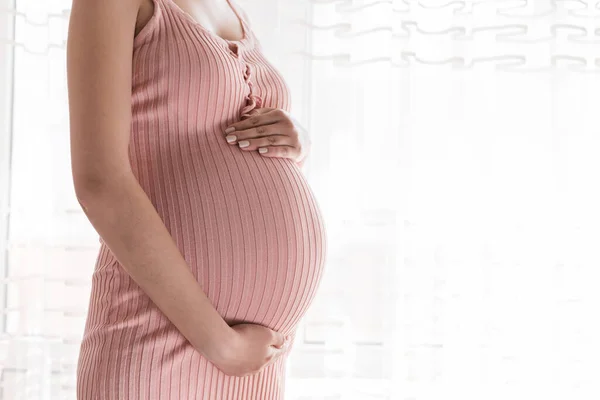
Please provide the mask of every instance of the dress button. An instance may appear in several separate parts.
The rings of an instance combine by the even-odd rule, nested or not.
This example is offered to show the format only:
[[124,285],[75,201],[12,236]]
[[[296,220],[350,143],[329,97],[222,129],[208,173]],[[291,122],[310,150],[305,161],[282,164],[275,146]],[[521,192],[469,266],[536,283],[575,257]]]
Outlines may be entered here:
[[235,57],[239,57],[239,49],[237,44],[235,43],[229,43],[228,46],[231,54]]

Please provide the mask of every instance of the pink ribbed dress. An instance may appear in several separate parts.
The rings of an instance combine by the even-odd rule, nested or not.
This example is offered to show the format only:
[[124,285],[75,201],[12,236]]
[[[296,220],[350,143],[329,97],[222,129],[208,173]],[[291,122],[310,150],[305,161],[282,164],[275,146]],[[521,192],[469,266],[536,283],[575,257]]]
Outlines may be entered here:
[[[129,153],[133,171],[161,217],[196,278],[215,307],[228,323],[258,323],[294,337],[297,325],[311,303],[321,280],[326,250],[325,230],[318,205],[299,167],[290,159],[264,157],[256,151],[245,151],[226,142],[224,131],[229,124],[249,116],[258,107],[290,109],[290,96],[283,78],[265,58],[255,35],[232,4],[244,29],[244,38],[238,41],[226,40],[206,30],[170,0],[154,0],[155,11],[151,20],[134,39],[131,132]],[[128,400],[272,400],[284,398],[285,368],[287,354],[258,374],[242,378],[226,376],[199,354],[124,270],[104,242],[100,239],[101,244],[93,275],[89,308],[77,369],[77,399]]]

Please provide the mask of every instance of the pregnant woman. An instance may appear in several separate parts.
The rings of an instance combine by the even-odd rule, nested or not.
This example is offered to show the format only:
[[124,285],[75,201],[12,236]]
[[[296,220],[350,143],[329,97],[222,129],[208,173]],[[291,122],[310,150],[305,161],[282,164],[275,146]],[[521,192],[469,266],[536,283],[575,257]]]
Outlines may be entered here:
[[281,75],[266,59],[243,11],[227,0],[74,0],[69,27],[67,62],[71,126],[71,158],[75,191],[83,210],[101,238],[92,280],[91,297],[77,369],[77,399],[267,400],[284,398],[285,361],[294,341],[297,325],[311,304],[321,280],[326,251],[326,235],[319,207],[300,169],[307,150],[298,134],[301,130],[290,117],[290,93]]

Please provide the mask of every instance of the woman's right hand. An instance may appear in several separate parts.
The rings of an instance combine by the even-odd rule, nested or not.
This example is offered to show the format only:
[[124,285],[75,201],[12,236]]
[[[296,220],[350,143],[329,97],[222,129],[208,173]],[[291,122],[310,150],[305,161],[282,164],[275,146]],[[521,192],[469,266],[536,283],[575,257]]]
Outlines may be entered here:
[[269,328],[256,324],[240,324],[231,326],[232,331],[228,338],[224,340],[220,343],[221,348],[217,355],[208,358],[216,367],[227,375],[241,377],[255,374],[259,372],[274,361],[283,354],[289,344],[289,342],[284,335]]

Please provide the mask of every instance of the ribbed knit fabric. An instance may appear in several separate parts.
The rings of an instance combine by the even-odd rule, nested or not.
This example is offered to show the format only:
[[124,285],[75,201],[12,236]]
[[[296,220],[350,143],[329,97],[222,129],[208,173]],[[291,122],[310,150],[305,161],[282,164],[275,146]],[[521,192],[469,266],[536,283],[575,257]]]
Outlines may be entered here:
[[[215,307],[228,323],[258,323],[294,337],[297,325],[311,303],[321,280],[326,250],[326,234],[318,205],[299,167],[290,159],[264,157],[256,151],[245,151],[226,142],[224,131],[229,124],[247,117],[259,106],[289,110],[290,102],[288,88],[281,76],[262,54],[259,41],[233,5],[244,29],[244,38],[238,41],[225,40],[205,29],[170,0],[154,0],[155,11],[151,20],[134,39],[130,158],[133,171],[161,217],[196,278]],[[285,366],[287,354],[258,374],[242,378],[226,376],[199,354],[124,270],[101,238],[101,244],[94,271],[87,319],[77,369],[77,399],[123,400],[127,399],[160,400],[279,400],[284,398]]]

